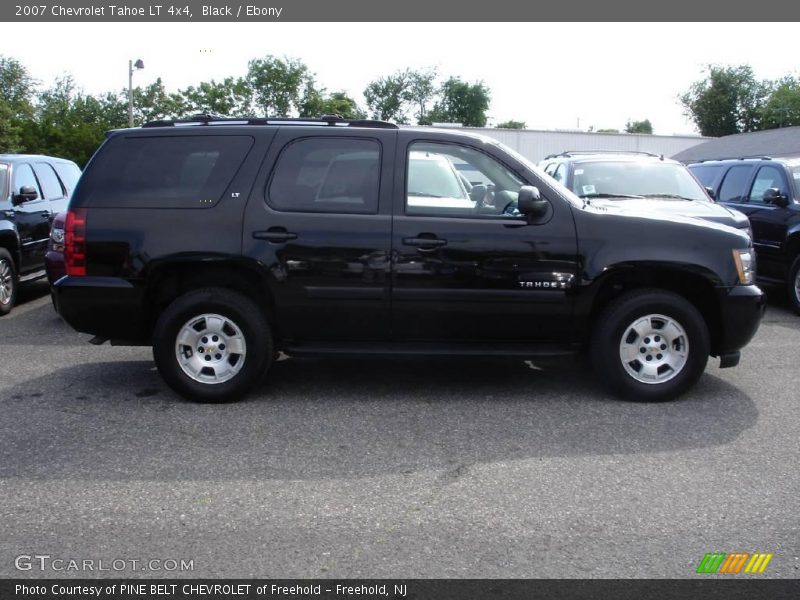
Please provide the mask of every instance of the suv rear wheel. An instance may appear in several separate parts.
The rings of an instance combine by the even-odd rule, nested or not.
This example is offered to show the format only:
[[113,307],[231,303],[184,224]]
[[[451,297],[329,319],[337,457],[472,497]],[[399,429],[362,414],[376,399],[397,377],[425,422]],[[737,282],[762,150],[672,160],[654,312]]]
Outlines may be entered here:
[[0,316],[8,314],[14,306],[16,300],[18,285],[18,277],[13,260],[10,254],[7,250],[0,248]]
[[675,293],[659,290],[642,290],[623,295],[606,308],[596,325],[591,345],[592,362],[598,375],[612,391],[627,398],[644,401],[659,401],[672,399],[683,393],[699,379],[707,363],[710,347],[708,330],[702,315],[690,302]]
[[254,302],[242,294],[219,288],[204,288],[187,293],[173,301],[159,317],[153,335],[153,355],[160,373],[173,390],[190,400],[201,402],[224,402],[236,400],[256,386],[270,365],[273,354],[272,337],[267,319]]

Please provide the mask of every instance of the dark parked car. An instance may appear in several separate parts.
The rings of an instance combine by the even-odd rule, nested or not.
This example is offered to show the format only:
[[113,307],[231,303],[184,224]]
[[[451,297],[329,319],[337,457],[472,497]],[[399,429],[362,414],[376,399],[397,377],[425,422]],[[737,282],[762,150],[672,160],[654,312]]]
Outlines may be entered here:
[[682,163],[646,152],[568,151],[557,155],[549,156],[538,164],[546,172],[580,197],[598,205],[612,203],[625,210],[637,211],[641,209],[663,211],[672,214],[705,219],[749,231],[749,224],[746,216],[738,211],[716,204],[703,187],[691,174]]
[[509,356],[517,359],[568,355],[587,349],[602,380],[619,394],[642,400],[670,399],[686,391],[703,373],[709,355],[720,356],[720,367],[734,366],[759,325],[764,306],[763,292],[752,283],[751,240],[745,232],[723,224],[641,208],[638,213],[582,200],[514,152],[488,138],[450,130],[403,128],[379,121],[252,119],[245,122],[199,117],[184,123],[160,122],[111,133],[86,168],[68,209],[64,239],[66,274],[52,286],[58,313],[77,330],[94,335],[94,343],[152,344],[155,362],[167,383],[184,396],[201,401],[234,400],[258,384],[279,349],[290,356],[327,355]]
[[761,282],[785,284],[794,309],[800,314],[800,158],[787,159],[754,158],[705,161],[688,165],[690,169],[703,184],[712,190],[718,202],[741,211],[747,215],[750,221],[758,266],[758,275]]
[[80,169],[75,163],[63,159],[37,155],[20,155],[0,154],[0,315],[4,315],[11,311],[15,303],[19,284],[45,276],[44,259],[53,219],[57,213],[66,210],[69,198],[80,176]]

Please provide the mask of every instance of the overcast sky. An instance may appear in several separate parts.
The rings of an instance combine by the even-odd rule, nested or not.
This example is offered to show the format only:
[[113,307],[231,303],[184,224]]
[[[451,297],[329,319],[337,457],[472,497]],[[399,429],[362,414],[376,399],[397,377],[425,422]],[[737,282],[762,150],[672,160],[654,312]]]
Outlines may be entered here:
[[785,74],[797,74],[797,24],[791,23],[728,24],[634,23],[619,24],[479,23],[291,23],[67,24],[41,23],[13,25],[25,29],[36,27],[35,40],[26,41],[8,31],[0,39],[0,54],[20,59],[34,77],[49,86],[56,76],[69,72],[87,93],[127,88],[127,59],[142,59],[146,68],[134,75],[134,85],[147,85],[160,76],[170,91],[203,81],[245,74],[248,59],[271,54],[292,56],[304,61],[329,91],[345,91],[363,105],[362,91],[369,81],[403,68],[436,67],[441,75],[485,82],[491,90],[490,124],[510,119],[525,121],[530,128],[623,128],[627,119],[650,119],[657,134],[696,134],[695,126],[685,118],[676,98],[701,76],[705,64],[751,64],[759,78],[777,78]]

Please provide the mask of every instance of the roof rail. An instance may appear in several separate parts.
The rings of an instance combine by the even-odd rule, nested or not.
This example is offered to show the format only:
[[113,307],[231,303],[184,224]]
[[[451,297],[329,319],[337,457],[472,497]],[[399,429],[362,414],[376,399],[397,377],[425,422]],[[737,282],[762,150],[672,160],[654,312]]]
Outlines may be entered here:
[[558,157],[570,157],[574,155],[608,154],[627,154],[644,155],[659,158],[660,155],[642,151],[618,150],[568,150],[560,153],[552,154],[545,157],[545,160]]
[[760,155],[755,155],[751,156],[740,156],[734,157],[712,158],[697,160],[690,160],[689,162],[695,163],[699,163],[712,161],[735,160],[774,160],[773,157]]
[[212,126],[235,125],[280,125],[335,126],[393,129],[399,129],[396,124],[378,120],[358,119],[345,119],[337,115],[325,115],[319,118],[257,117],[225,117],[208,114],[197,114],[187,119],[173,120],[158,120],[149,122],[142,125],[143,128],[178,126]]

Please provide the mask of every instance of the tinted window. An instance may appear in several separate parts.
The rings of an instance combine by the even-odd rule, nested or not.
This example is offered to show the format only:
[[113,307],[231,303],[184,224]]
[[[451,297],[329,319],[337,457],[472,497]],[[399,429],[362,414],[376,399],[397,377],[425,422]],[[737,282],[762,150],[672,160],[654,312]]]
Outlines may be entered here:
[[695,166],[691,166],[690,170],[705,187],[711,187],[713,188],[719,176],[722,171],[722,167],[719,165],[714,166],[710,165],[699,165]]
[[13,170],[14,176],[13,193],[19,193],[21,187],[26,186],[31,186],[36,190],[40,198],[42,197],[42,193],[40,189],[31,166],[27,164],[16,164]]
[[105,146],[86,173],[82,189],[86,203],[95,206],[109,205],[132,207],[152,207],[191,208],[212,205],[218,201],[231,182],[254,142],[251,136],[219,135],[209,136],[187,135],[171,137],[121,137],[113,139]]
[[[417,142],[410,145],[407,158],[406,201],[406,214],[479,217],[515,215],[518,191],[523,184],[522,180],[501,163],[488,155],[475,149],[455,144]],[[463,173],[472,173],[472,177],[465,177]]]
[[42,188],[45,199],[52,200],[63,198],[65,194],[60,182],[54,170],[49,164],[38,162],[34,167]]
[[377,141],[358,139],[307,138],[290,143],[279,156],[268,190],[268,204],[276,210],[298,212],[318,212],[376,214],[378,209],[380,158],[380,147]]
[[722,202],[741,202],[743,198],[744,188],[753,168],[749,166],[733,166],[726,174],[719,192],[718,200]]
[[749,201],[755,203],[764,203],[763,199],[763,195],[766,190],[772,188],[778,189],[781,194],[788,196],[784,179],[780,170],[773,166],[765,166],[760,168],[752,186],[749,196]]

